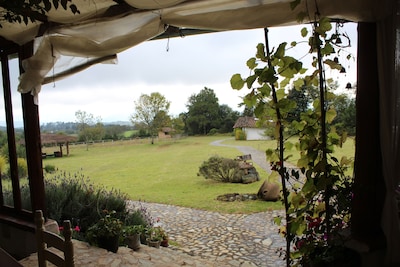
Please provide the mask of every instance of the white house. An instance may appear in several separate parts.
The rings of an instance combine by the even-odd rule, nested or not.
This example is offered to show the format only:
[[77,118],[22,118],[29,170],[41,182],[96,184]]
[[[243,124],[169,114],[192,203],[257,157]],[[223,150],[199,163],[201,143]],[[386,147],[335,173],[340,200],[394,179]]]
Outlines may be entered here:
[[247,116],[243,117],[239,117],[233,127],[234,129],[239,128],[244,132],[246,136],[246,140],[267,140],[271,138],[266,135],[265,134],[266,128],[264,127],[258,127],[256,121],[257,123],[257,119],[254,117],[250,117]]

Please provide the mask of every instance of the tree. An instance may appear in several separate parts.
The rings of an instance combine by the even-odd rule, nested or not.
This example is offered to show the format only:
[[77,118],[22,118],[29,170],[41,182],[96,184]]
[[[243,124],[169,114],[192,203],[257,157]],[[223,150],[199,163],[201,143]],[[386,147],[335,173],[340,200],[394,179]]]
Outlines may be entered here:
[[222,133],[229,133],[233,131],[233,127],[239,116],[239,112],[235,111],[227,105],[223,104],[224,105],[220,105],[220,115],[219,132]]
[[346,132],[350,135],[356,135],[355,129],[356,125],[356,114],[355,99],[349,97],[345,94],[341,94],[334,97],[331,104],[335,109],[337,114],[331,125],[336,126],[336,130],[340,133]]
[[171,125],[174,130],[174,133],[177,134],[181,134],[183,133],[185,128],[184,117],[184,113],[181,113],[180,115],[171,119]]
[[201,134],[206,135],[213,128],[219,128],[220,118],[220,109],[217,97],[212,89],[205,87],[198,95],[194,94],[189,97],[187,105],[188,110],[185,122],[188,133],[193,135],[197,134]]
[[103,139],[102,138],[104,134],[104,128],[100,117],[95,118],[93,114],[88,113],[84,111],[79,110],[75,112],[76,121],[78,124],[79,140],[81,140],[85,142],[87,146],[87,151],[88,149],[88,144],[90,141]]
[[137,124],[138,122],[143,124],[150,134],[151,138],[151,143],[154,144],[154,139],[155,135],[159,129],[167,124],[169,120],[168,111],[169,111],[170,103],[164,96],[157,92],[155,92],[148,95],[142,94],[137,101],[134,101],[135,107],[135,113],[131,117],[131,121],[133,125]]
[[60,5],[65,11],[69,8],[73,14],[80,13],[76,5],[68,2],[73,2],[70,0],[38,0],[34,1],[20,0],[0,0],[0,7],[4,9],[0,13],[0,20],[9,22],[14,24],[14,22],[28,24],[29,21],[33,22],[37,21],[47,21],[46,14],[52,9],[58,9]]

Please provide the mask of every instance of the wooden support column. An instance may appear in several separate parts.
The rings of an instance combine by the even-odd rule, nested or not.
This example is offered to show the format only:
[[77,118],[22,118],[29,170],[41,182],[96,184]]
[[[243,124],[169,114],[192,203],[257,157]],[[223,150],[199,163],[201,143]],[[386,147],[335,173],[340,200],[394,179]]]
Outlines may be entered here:
[[[34,104],[34,96],[30,93],[22,94],[22,108],[24,124],[25,140],[29,182],[31,198],[31,205],[32,211],[40,209],[46,215],[45,202],[45,194],[42,161],[39,115],[38,105]],[[23,59],[28,58],[33,54],[33,41],[21,48],[19,57],[20,61],[20,71],[23,72],[23,69],[21,63]]]
[[381,221],[383,205],[385,193],[385,185],[383,177],[380,141],[379,100],[378,67],[377,60],[376,27],[376,23],[358,23],[358,77],[356,105],[356,114],[357,118],[356,129],[355,175],[354,190],[354,196],[352,206],[352,234],[355,239],[364,243],[369,246],[370,250],[378,249],[384,246],[385,241],[381,226]]

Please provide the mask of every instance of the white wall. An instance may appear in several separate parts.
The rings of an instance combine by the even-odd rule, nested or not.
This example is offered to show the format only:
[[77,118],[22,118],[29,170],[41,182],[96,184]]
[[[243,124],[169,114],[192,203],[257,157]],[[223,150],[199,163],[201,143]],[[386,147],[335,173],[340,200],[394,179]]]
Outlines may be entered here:
[[265,129],[263,128],[243,128],[243,130],[246,134],[246,140],[267,140],[271,139],[269,137],[264,135]]

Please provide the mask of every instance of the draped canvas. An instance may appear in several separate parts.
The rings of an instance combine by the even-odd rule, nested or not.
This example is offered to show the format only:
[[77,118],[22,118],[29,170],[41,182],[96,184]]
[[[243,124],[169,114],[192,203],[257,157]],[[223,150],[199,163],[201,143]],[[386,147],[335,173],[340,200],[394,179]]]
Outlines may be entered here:
[[[82,12],[73,21],[74,15],[69,16],[66,10],[53,10],[49,15],[49,19],[55,22],[68,23],[47,29],[42,38],[37,39],[38,47],[34,56],[26,60],[24,67],[25,73],[20,77],[21,81],[17,90],[23,93],[31,92],[36,95],[47,76],[53,76],[62,77],[54,71],[60,69],[58,65],[59,58],[66,56],[80,57],[91,62],[97,62],[99,58],[113,55],[159,35],[169,26],[194,29],[219,31],[262,28],[269,26],[275,26],[297,24],[297,16],[300,12],[307,11],[312,18],[317,10],[325,16],[356,21],[361,20],[373,20],[381,16],[384,11],[380,6],[373,6],[374,0],[336,0],[334,6],[330,0],[317,1],[301,1],[300,5],[293,11],[290,7],[291,0],[205,0],[192,1],[172,0],[154,0],[150,1],[138,0],[130,0],[125,2],[133,8],[116,8],[114,1],[102,0],[94,4],[90,1],[76,0],[76,6],[83,5]],[[75,66],[69,66],[60,71],[72,74],[74,70],[83,69]],[[107,9],[107,5],[111,9],[118,10],[117,15]],[[0,27],[0,36],[3,31]],[[59,18],[56,13],[60,12]]]

